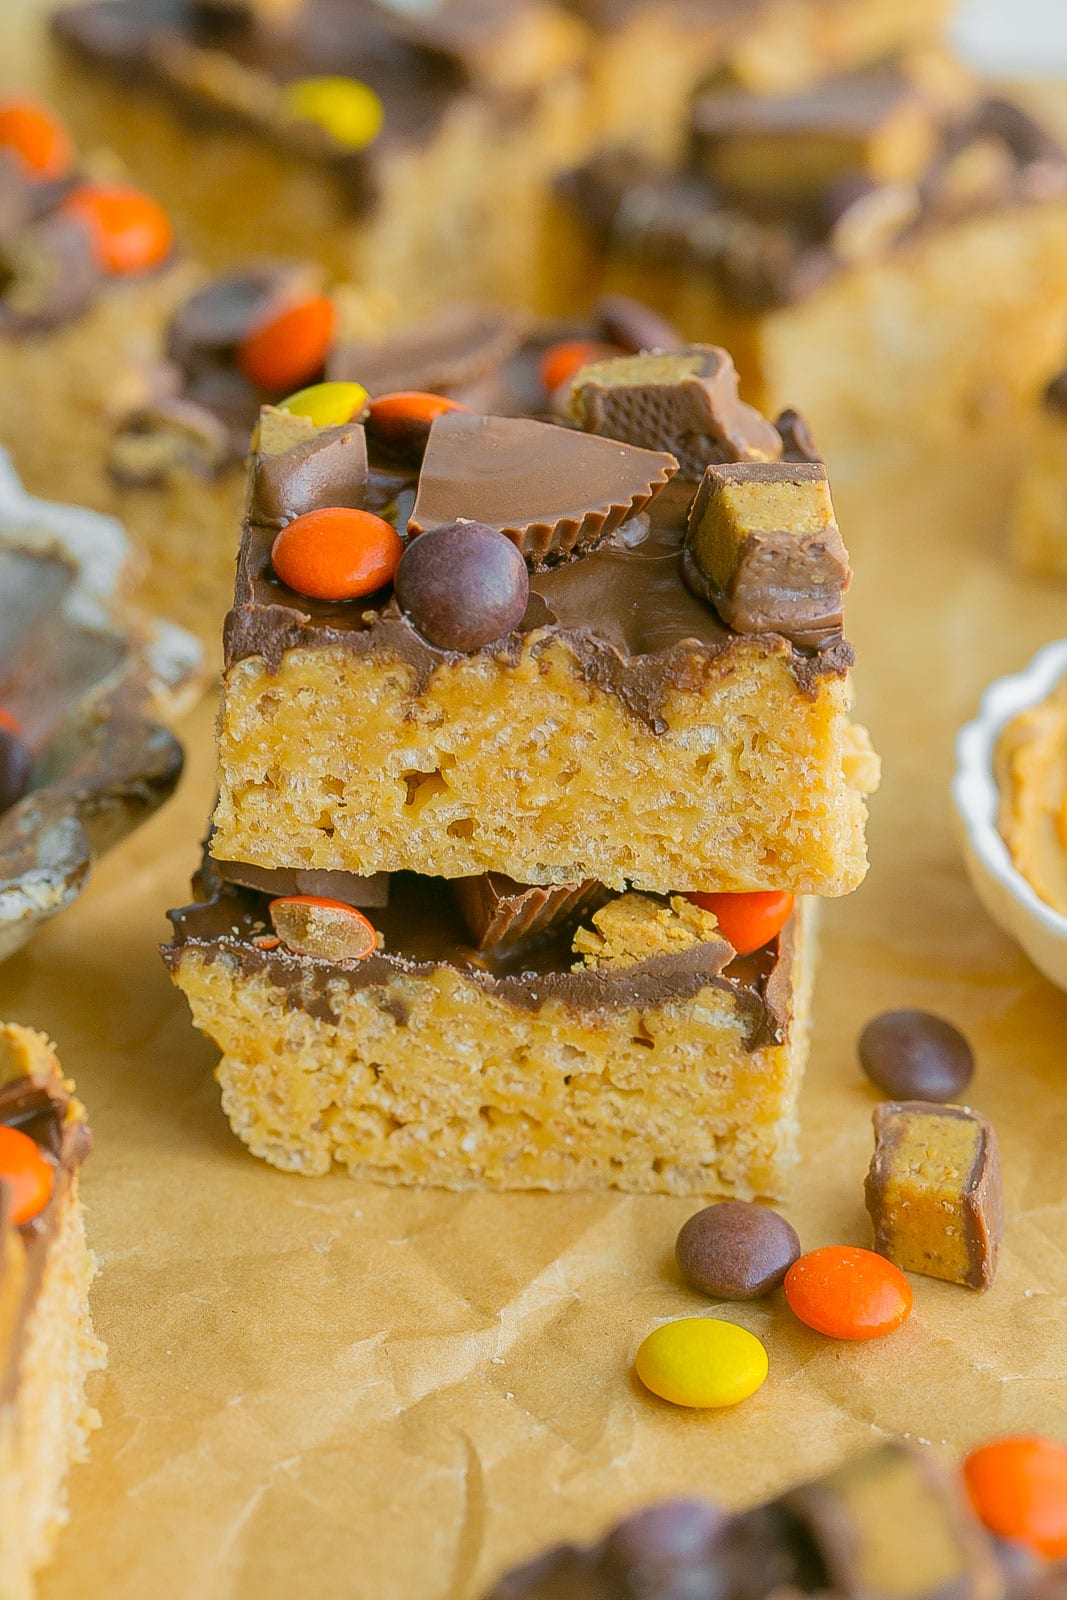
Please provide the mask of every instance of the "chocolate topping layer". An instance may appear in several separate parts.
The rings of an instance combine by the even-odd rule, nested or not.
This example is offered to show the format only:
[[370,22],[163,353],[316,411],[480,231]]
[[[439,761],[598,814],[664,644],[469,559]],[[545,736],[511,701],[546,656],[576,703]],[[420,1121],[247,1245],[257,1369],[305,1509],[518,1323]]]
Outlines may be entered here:
[[272,982],[288,991],[293,1005],[323,1020],[337,1020],[330,990],[337,984],[352,989],[387,985],[397,975],[427,973],[441,964],[458,967],[473,984],[522,1009],[536,1009],[551,998],[584,1010],[631,1005],[649,1007],[689,999],[707,985],[734,997],[745,1019],[748,1047],[754,1049],[779,1040],[788,1021],[791,987],[792,933],[787,929],[773,945],[751,957],[737,958],[724,940],[698,945],[676,955],[658,956],[625,968],[572,970],[571,928],[548,931],[543,942],[491,950],[475,949],[448,881],[403,873],[392,875],[390,905],[371,918],[383,938],[380,951],[352,965],[334,966],[279,949],[261,950],[252,941],[270,929],[266,897],[218,881],[209,861],[199,881],[207,899],[170,913],[175,937],[162,951],[168,966],[176,967],[186,949],[235,963],[244,977],[266,972]]
[[277,868],[271,869],[249,864],[222,860],[212,857],[212,868],[220,881],[260,892],[270,899],[298,895],[313,895],[340,900],[358,908],[378,908],[388,905],[390,874],[385,872],[363,876],[339,870],[329,870]]
[[[530,573],[530,603],[516,632],[485,647],[497,656],[516,657],[529,633],[562,638],[574,651],[586,680],[620,697],[627,709],[655,731],[664,732],[661,704],[672,686],[697,688],[719,655],[740,647],[786,656],[802,692],[813,693],[821,676],[845,674],[853,661],[852,649],[838,633],[809,650],[796,647],[779,635],[744,636],[725,626],[711,606],[690,593],[681,575],[682,545],[694,484],[677,478],[659,489],[644,511],[619,524],[595,546],[550,571]],[[257,520],[254,502],[239,553],[235,601],[224,629],[227,667],[248,656],[262,656],[275,671],[286,649],[343,647],[356,653],[399,658],[414,667],[417,693],[440,664],[454,657],[421,637],[387,590],[347,605],[298,596],[277,579],[269,559],[276,524]],[[506,434],[505,474],[493,479],[493,456],[472,490],[470,464],[450,463],[456,492],[472,498],[439,506],[441,515],[485,518],[485,509],[518,530],[547,505],[531,504],[530,481],[555,498],[556,515],[580,526],[583,492],[588,521],[594,492],[618,490],[610,472],[592,487],[584,475],[558,485],[541,465],[550,452],[559,462],[630,465],[639,460],[644,486],[649,487],[646,459],[665,474],[667,458],[557,426],[453,413],[435,422],[432,438],[454,435],[466,443],[494,442]],[[365,507],[391,519],[403,533],[412,514],[417,471],[372,461],[365,489]],[[294,503],[285,482],[289,465],[299,485],[307,466],[300,447],[272,459],[273,507]],[[336,477],[317,479],[314,492],[326,502],[344,505],[359,499],[351,473],[339,468]],[[624,491],[633,496],[636,479],[630,476]],[[429,473],[441,473],[431,454]],[[474,504],[488,494],[492,507]]]

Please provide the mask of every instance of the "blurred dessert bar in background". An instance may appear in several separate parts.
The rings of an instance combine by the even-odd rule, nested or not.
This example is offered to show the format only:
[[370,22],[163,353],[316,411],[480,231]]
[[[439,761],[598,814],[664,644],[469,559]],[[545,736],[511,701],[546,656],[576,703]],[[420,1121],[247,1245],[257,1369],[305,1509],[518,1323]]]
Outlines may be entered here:
[[694,97],[686,153],[675,163],[643,159],[630,150],[606,149],[560,181],[560,203],[546,236],[544,279],[566,305],[611,287],[652,302],[691,336],[723,342],[735,353],[747,397],[771,411],[788,402],[802,407],[831,462],[875,448],[885,452],[958,436],[984,419],[1003,418],[1036,396],[1067,348],[1067,165],[1057,142],[1012,101],[988,98],[945,52],[928,47],[790,94],[761,95],[733,82],[712,84]]
[[88,1436],[99,1420],[86,1403],[86,1377],[104,1365],[105,1351],[93,1332],[88,1299],[96,1262],[87,1245],[79,1189],[79,1171],[92,1146],[84,1111],[44,1035],[13,1024],[0,1026],[0,1505],[0,1572],[5,1600],[32,1600],[35,1576],[48,1560],[67,1515],[67,1477],[70,1466],[84,1456]]

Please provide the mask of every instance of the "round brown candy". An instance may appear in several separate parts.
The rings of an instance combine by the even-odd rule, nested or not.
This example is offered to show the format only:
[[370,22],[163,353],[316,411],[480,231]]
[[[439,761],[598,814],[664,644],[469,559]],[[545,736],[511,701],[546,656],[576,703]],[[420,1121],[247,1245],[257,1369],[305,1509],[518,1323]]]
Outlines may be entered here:
[[972,1078],[975,1064],[972,1049],[963,1034],[944,1018],[921,1010],[900,1009],[881,1014],[870,1021],[859,1036],[858,1051],[862,1068],[877,1087],[894,1100],[918,1100],[941,1103],[952,1099],[964,1090]]
[[529,580],[525,562],[517,547],[501,533],[483,524],[458,522],[429,530],[415,537],[407,547],[396,571],[395,590],[398,602],[418,631],[433,644],[445,650],[471,652],[500,638],[519,625],[529,600]]
[[790,1266],[801,1256],[801,1244],[795,1231],[786,1220],[773,1211],[751,1202],[721,1201],[693,1215],[680,1230],[675,1248],[676,1260],[683,1277],[696,1291],[726,1300],[745,1300],[759,1297],[780,1286]]

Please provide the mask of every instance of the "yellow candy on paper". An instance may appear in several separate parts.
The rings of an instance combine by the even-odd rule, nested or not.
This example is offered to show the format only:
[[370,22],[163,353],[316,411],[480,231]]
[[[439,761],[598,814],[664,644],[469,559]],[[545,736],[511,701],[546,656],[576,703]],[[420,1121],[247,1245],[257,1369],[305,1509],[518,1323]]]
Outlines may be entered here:
[[339,76],[316,76],[293,80],[282,88],[282,102],[285,110],[291,117],[317,123],[339,143],[352,150],[360,150],[371,144],[381,131],[384,119],[384,109],[380,98],[370,86],[360,80]]
[[317,427],[341,426],[360,416],[368,405],[369,396],[365,388],[356,382],[327,381],[301,389],[280,402],[278,409],[308,419]]
[[768,1372],[768,1359],[763,1344],[751,1333],[737,1325],[711,1317],[689,1317],[666,1323],[652,1332],[639,1347],[635,1360],[636,1371],[643,1384],[656,1395],[679,1406],[704,1408],[732,1406],[751,1396],[764,1382]]

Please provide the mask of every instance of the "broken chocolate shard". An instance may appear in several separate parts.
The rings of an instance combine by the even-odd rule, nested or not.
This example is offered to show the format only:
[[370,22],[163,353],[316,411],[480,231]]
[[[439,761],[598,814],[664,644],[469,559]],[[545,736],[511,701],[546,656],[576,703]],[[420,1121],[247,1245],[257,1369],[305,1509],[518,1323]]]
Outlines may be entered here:
[[892,1441],[857,1457],[819,1479],[784,1494],[777,1504],[794,1519],[807,1538],[825,1579],[812,1587],[851,1600],[1000,1600],[1004,1584],[988,1539],[964,1502],[960,1485],[930,1452]]
[[500,873],[488,872],[477,876],[456,880],[454,887],[455,898],[477,949],[504,953],[549,933],[556,935],[576,926],[581,917],[603,906],[610,893],[594,880],[546,887],[524,885]]
[[875,1249],[904,1270],[979,1289],[988,1289],[994,1280],[1003,1225],[1003,1204],[998,1145],[994,1128],[985,1118],[967,1107],[912,1101],[883,1103],[874,1111],[875,1151],[866,1181],[866,1203],[875,1230]]
[[411,327],[374,342],[342,343],[328,359],[327,378],[334,380],[360,382],[371,396],[408,391],[450,394],[497,372],[519,347],[527,322],[519,313],[462,303],[448,306]]
[[836,635],[842,626],[843,596],[851,580],[847,553],[835,521],[825,467],[817,463],[778,463],[735,464],[709,467],[690,510],[682,569],[691,590],[712,603],[724,621],[738,632],[756,634],[774,632],[808,648]]
[[261,414],[251,482],[250,512],[254,522],[280,527],[300,514],[329,507],[363,508],[368,478],[367,446],[363,425],[357,422],[329,428],[317,428],[307,419],[266,407]]
[[678,459],[681,476],[699,480],[710,463],[734,461],[775,461],[781,457],[782,440],[774,427],[738,397],[738,375],[729,353],[713,345],[693,345],[666,352],[651,352],[590,364],[575,376],[571,397],[571,413],[583,430],[649,449],[668,451]]
[[431,429],[409,527],[413,534],[460,521],[479,522],[510,537],[531,564],[552,563],[593,545],[642,509],[678,470],[675,457],[546,423],[520,418],[483,417],[464,412],[450,412],[436,418]]
[[[210,867],[218,880],[260,892],[278,898],[305,895],[319,896],[341,901],[361,909],[381,908],[388,905],[390,873],[381,872],[370,875],[359,875],[339,870],[270,868],[209,857]],[[216,887],[213,883],[208,892],[214,892]]]

